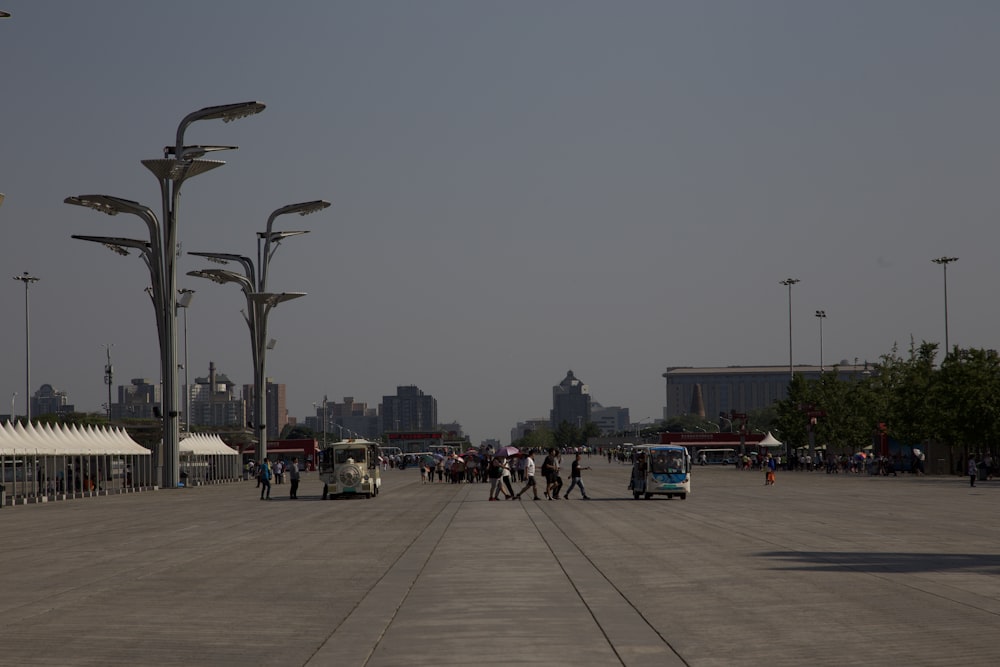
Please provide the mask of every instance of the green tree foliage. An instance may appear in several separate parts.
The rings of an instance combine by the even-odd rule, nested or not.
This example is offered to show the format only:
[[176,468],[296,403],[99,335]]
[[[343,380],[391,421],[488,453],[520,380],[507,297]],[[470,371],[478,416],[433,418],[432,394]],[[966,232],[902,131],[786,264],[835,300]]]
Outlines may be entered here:
[[288,424],[283,429],[279,439],[287,440],[308,439],[319,439],[313,430],[302,425],[294,425]]
[[511,444],[523,450],[527,449],[529,450],[544,451],[549,449],[554,446],[554,440],[552,432],[547,429],[540,429],[529,432],[523,437]]
[[809,445],[809,413],[823,413],[813,426],[815,445],[828,444],[835,451],[855,451],[870,443],[882,423],[890,437],[904,444],[917,446],[930,439],[937,439],[951,447],[953,456],[961,460],[970,453],[996,452],[1000,446],[1000,357],[995,350],[956,348],[935,368],[938,344],[924,341],[917,345],[912,342],[907,355],[900,355],[896,346],[875,365],[872,373],[840,380],[835,370],[824,374],[817,380],[805,380],[800,374],[793,377],[787,398],[777,403],[773,426],[792,447]]
[[934,360],[938,344],[923,342],[918,347],[911,342],[909,354],[905,359],[899,355],[895,346],[891,352],[881,357],[871,381],[871,391],[875,414],[879,422],[885,423],[888,435],[894,439],[903,443],[915,445],[936,434],[934,424],[938,422],[931,394],[935,380]]
[[995,350],[968,349],[964,350],[956,348],[942,363],[933,383],[930,402],[934,423],[935,435],[953,448],[953,456],[994,450],[1000,441],[1000,358]]

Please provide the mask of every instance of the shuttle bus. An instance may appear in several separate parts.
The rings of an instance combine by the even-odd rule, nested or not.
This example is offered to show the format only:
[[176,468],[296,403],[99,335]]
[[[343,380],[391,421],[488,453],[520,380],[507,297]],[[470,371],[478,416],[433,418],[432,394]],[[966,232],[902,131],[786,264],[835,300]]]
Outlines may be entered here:
[[648,500],[654,495],[665,495],[668,499],[677,496],[683,501],[691,491],[691,457],[686,447],[679,445],[642,445],[634,447],[632,477],[629,487],[637,501],[641,496]]

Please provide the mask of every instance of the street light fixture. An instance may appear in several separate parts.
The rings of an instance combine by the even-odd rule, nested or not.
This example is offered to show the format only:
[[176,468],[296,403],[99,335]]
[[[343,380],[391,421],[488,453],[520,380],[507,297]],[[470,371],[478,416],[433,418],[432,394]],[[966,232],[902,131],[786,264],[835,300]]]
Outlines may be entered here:
[[26,403],[26,421],[30,425],[31,417],[30,394],[30,338],[29,315],[29,285],[40,279],[31,275],[26,270],[22,275],[13,277],[14,280],[18,280],[24,283],[25,293],[25,375],[26,381],[25,385],[26,389],[25,399]]
[[788,287],[788,299],[789,321],[789,369],[790,381],[794,379],[793,364],[792,322],[792,286],[800,282],[800,279],[788,278],[778,283]]
[[[732,420],[726,417],[721,413],[720,413],[718,418],[725,421],[729,423],[729,431],[731,434],[734,430],[734,426]],[[721,427],[719,428],[720,432],[721,432]]]
[[820,351],[820,364],[821,374],[824,370],[823,349],[823,322],[826,317],[825,310],[815,310],[815,316],[819,319]]
[[[184,116],[178,127],[174,146],[164,148],[164,159],[143,160],[142,164],[155,176],[160,187],[162,215],[159,220],[151,209],[136,202],[105,195],[88,195],[66,198],[65,203],[89,207],[107,214],[130,213],[143,219],[149,230],[149,245],[143,256],[149,268],[152,285],[151,295],[156,312],[156,321],[160,346],[161,377],[163,384],[162,407],[163,424],[162,473],[161,482],[164,487],[175,488],[179,482],[179,432],[177,346],[177,295],[176,278],[178,210],[181,187],[187,179],[224,165],[222,161],[197,159],[209,152],[237,148],[226,146],[184,146],[184,135],[188,126],[197,121],[219,119],[227,122],[261,112],[266,105],[252,101],[204,108]],[[113,244],[123,248],[131,246],[123,244]]]
[[945,357],[949,354],[950,350],[949,343],[948,316],[948,300],[947,277],[947,265],[960,259],[956,257],[943,256],[938,258],[932,259],[932,262],[941,265],[943,269],[944,287],[944,304],[945,326]]
[[243,274],[223,269],[211,269],[189,272],[188,275],[210,279],[219,283],[234,282],[240,285],[247,302],[247,307],[243,314],[250,331],[252,356],[254,371],[254,403],[255,429],[258,433],[257,444],[257,458],[263,461],[267,453],[266,422],[266,352],[274,346],[267,340],[267,320],[270,310],[282,302],[303,296],[300,292],[274,294],[267,292],[267,269],[280,242],[285,238],[308,233],[308,231],[294,231],[274,232],[271,227],[278,216],[289,214],[307,215],[328,208],[331,204],[323,199],[280,207],[268,216],[265,232],[257,233],[257,263],[248,257],[232,253],[210,252],[188,252],[189,255],[199,256],[218,263],[236,262],[243,268]]

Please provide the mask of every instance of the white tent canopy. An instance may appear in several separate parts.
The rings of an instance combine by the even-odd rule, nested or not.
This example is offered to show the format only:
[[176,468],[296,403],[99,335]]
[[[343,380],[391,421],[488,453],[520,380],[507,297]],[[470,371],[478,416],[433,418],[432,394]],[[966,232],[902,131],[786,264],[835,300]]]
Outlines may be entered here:
[[780,441],[775,438],[769,431],[766,435],[758,444],[759,446],[766,447],[779,447],[783,445]]
[[193,434],[185,437],[180,441],[179,450],[180,454],[197,455],[214,455],[237,456],[237,451],[227,445],[218,435],[198,434]]
[[0,456],[32,454],[54,456],[146,455],[150,455],[150,451],[137,443],[121,428],[115,428],[69,425],[30,424],[23,425],[19,422],[13,425],[10,421],[0,424]]

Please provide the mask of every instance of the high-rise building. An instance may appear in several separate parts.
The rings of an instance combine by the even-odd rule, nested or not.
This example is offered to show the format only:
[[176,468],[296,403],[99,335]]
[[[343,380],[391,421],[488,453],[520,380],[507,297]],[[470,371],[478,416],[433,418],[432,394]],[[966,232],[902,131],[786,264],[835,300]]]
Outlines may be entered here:
[[397,387],[397,394],[393,396],[383,396],[380,408],[381,425],[383,432],[390,431],[422,431],[435,429],[437,425],[437,401],[431,395],[426,395],[415,385]]
[[511,442],[515,442],[523,438],[527,435],[531,433],[550,429],[550,420],[543,418],[535,418],[520,422],[511,430],[510,437]]
[[[273,383],[271,378],[267,378],[265,384],[267,414],[265,423],[267,428],[267,438],[272,439],[278,439],[282,431],[289,421],[286,403],[286,385]],[[254,414],[254,388],[252,384],[243,386],[243,399],[246,404],[247,422],[258,423]]]
[[[338,436],[348,437],[352,432],[366,439],[377,439],[381,434],[381,428],[377,409],[368,407],[366,402],[356,402],[353,397],[344,397],[343,402],[327,401],[325,412],[327,422],[325,431],[331,436]],[[315,433],[323,430],[324,407],[320,404],[316,409],[316,420],[307,420],[307,425],[313,423],[318,428],[313,428]]]
[[591,421],[597,425],[600,430],[602,435],[611,435],[626,431],[630,425],[630,413],[629,409],[616,406],[611,406],[605,407],[596,401],[591,400]]
[[118,401],[111,405],[111,420],[134,419],[154,419],[161,406],[161,388],[159,384],[144,378],[133,378],[128,386],[118,385]]
[[242,428],[246,422],[246,407],[244,401],[236,395],[236,386],[225,374],[217,372],[214,362],[210,362],[208,377],[195,377],[193,386],[189,388],[191,409],[190,426],[215,427],[233,427]]
[[550,425],[553,430],[557,429],[561,423],[566,422],[572,426],[582,428],[591,421],[591,399],[588,386],[574,376],[574,371],[570,370],[562,381],[557,385],[553,387],[553,407],[550,414]]
[[34,394],[30,399],[32,416],[38,417],[49,414],[63,414],[73,412],[75,406],[68,404],[66,392],[54,389],[51,384],[43,384]]

